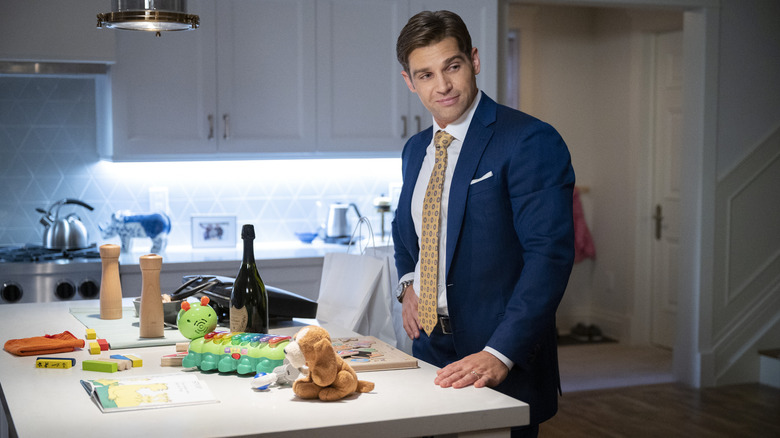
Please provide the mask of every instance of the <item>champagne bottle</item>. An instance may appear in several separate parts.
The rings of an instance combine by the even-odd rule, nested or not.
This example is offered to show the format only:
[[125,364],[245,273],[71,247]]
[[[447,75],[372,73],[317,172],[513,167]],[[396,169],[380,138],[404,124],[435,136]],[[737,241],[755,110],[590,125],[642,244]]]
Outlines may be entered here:
[[246,223],[242,228],[241,237],[244,245],[243,260],[233,284],[230,303],[230,330],[234,332],[269,333],[268,295],[257,269],[253,248],[253,241],[255,237],[254,226]]

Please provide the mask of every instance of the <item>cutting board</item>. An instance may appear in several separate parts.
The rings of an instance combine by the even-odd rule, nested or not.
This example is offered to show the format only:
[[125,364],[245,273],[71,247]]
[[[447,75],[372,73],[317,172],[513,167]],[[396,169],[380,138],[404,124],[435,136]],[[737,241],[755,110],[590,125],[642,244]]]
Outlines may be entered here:
[[111,349],[118,349],[173,345],[182,342],[190,342],[175,328],[165,328],[163,338],[140,338],[139,318],[135,314],[135,309],[131,307],[122,307],[123,314],[121,319],[107,320],[100,319],[100,308],[70,308],[70,313],[87,328],[95,329],[98,338],[106,339]]

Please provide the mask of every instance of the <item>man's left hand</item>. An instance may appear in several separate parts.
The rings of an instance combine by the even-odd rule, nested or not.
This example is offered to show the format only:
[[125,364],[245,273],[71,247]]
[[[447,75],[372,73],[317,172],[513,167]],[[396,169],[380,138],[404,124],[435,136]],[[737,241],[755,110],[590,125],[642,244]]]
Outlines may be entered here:
[[487,386],[493,387],[501,383],[507,376],[509,371],[506,365],[493,355],[485,351],[480,352],[467,356],[460,360],[450,364],[438,371],[434,383],[444,388],[451,387],[456,388],[460,388],[472,385],[478,388]]

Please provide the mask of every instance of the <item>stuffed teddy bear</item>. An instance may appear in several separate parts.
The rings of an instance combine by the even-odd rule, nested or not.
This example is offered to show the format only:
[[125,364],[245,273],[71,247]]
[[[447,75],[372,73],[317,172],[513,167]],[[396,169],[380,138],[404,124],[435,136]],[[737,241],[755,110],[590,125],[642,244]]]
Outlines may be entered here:
[[329,333],[323,328],[316,326],[308,326],[301,329],[285,348],[286,357],[292,366],[301,370],[306,365],[309,371],[306,376],[293,381],[293,392],[302,399],[319,399],[325,401],[332,401],[339,400],[355,392],[362,393],[369,392],[374,389],[374,383],[357,379],[357,375],[350,365],[343,360],[333,349]]

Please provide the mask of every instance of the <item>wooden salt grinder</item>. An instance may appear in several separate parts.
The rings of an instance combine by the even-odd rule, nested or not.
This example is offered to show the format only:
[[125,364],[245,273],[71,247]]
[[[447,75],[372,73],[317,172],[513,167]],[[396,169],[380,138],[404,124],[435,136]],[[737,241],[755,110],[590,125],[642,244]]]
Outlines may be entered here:
[[164,336],[164,315],[161,291],[160,286],[160,274],[162,263],[162,257],[156,254],[149,254],[140,257],[139,262],[142,273],[142,286],[140,310],[139,314],[140,320],[140,338],[156,338]]
[[100,289],[100,319],[121,319],[123,315],[122,304],[122,293],[119,272],[119,265],[118,261],[120,253],[120,246],[115,244],[100,245],[99,249],[102,265],[102,275]]

